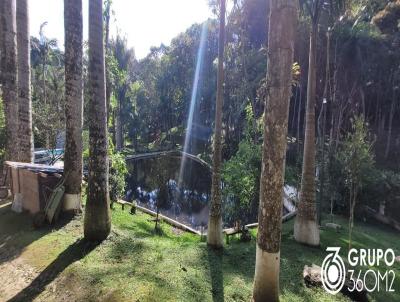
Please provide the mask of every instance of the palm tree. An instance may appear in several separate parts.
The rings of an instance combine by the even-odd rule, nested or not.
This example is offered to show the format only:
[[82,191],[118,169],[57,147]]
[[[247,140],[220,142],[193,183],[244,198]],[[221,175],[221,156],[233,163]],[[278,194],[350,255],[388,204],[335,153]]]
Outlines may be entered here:
[[83,110],[83,87],[82,64],[83,49],[82,22],[82,0],[64,0],[65,52],[65,108],[66,130],[66,141],[64,161],[66,179],[65,182],[64,208],[68,210],[79,209],[81,202],[82,163],[82,128],[83,118],[82,114]]
[[300,200],[294,227],[294,236],[295,240],[301,243],[317,247],[320,243],[320,237],[316,214],[316,201],[315,168],[315,158],[316,154],[315,145],[315,113],[316,91],[316,53],[319,15],[321,3],[321,0],[313,0],[309,9],[311,17],[310,45],[309,54],[309,62],[307,92],[306,123],[304,145],[303,166],[301,183]]
[[18,132],[19,140],[19,161],[24,162],[33,162],[33,144],[32,121],[31,85],[31,74],[30,51],[29,11],[28,6],[28,0],[17,0],[17,10],[16,14],[17,26],[18,63],[18,102],[19,124]]
[[280,0],[270,0],[270,7],[268,53],[267,85],[268,91],[264,115],[264,137],[262,167],[260,186],[260,198],[258,220],[259,225],[257,239],[255,276],[254,280],[253,297],[254,301],[279,301],[279,283],[280,247],[282,216],[282,209],[285,157],[286,152],[289,102],[291,94],[292,68],[298,9],[297,0],[284,1]]
[[18,161],[18,116],[17,71],[17,50],[16,27],[16,4],[15,0],[2,0],[0,3],[0,27],[1,59],[0,57],[1,71],[2,97],[4,102],[5,112],[6,140],[5,159]]
[[84,227],[84,235],[87,240],[94,241],[100,241],[105,239],[109,234],[111,227],[111,223],[109,203],[108,172],[109,172],[108,159],[108,148],[107,121],[105,89],[105,64],[103,34],[103,21],[102,0],[91,0],[89,3],[89,85],[90,93],[88,122],[89,124],[89,161],[88,194],[85,212]]
[[56,47],[57,45],[57,40],[55,39],[49,39],[45,36],[44,31],[44,27],[48,25],[48,21],[44,22],[40,25],[39,35],[40,39],[39,43],[38,48],[40,54],[42,67],[42,80],[43,100],[44,104],[47,104],[47,93],[46,84],[47,66],[49,58],[51,48]]
[[221,143],[222,121],[223,94],[224,72],[223,64],[224,56],[225,30],[225,0],[220,0],[220,14],[219,35],[218,58],[217,92],[216,102],[214,143],[212,183],[211,196],[211,201],[208,225],[207,244],[220,249],[223,245],[222,229],[221,198]]

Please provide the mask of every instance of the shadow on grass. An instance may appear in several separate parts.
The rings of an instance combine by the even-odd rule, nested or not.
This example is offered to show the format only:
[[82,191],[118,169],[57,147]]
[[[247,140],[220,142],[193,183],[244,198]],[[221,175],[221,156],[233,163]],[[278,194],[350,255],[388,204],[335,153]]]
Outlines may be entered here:
[[83,240],[84,239],[79,239],[65,250],[48,266],[32,281],[30,285],[25,288],[7,302],[29,302],[34,300],[46,287],[49,284],[62,272],[70,265],[75,262],[83,258],[95,248],[98,245],[94,243],[89,243]]
[[217,250],[207,247],[208,261],[209,268],[210,272],[212,289],[212,297],[214,302],[224,302],[224,295],[223,272],[223,250],[221,249]]
[[55,230],[61,229],[63,227],[69,222],[71,221],[71,217],[61,216],[57,223],[53,225],[47,225],[39,229],[35,229],[33,226],[33,220],[32,215],[25,213],[16,213],[11,210],[11,205],[10,205],[0,209],[0,265],[5,262],[10,261],[18,257],[27,246],[49,233]]

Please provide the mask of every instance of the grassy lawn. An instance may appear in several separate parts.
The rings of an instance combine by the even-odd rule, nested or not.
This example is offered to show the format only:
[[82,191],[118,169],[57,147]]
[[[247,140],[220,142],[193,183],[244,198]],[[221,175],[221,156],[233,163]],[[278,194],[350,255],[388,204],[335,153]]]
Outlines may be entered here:
[[[154,223],[148,221],[150,216],[140,213],[133,216],[118,208],[113,211],[113,230],[109,239],[97,246],[91,245],[82,241],[82,228],[81,217],[51,229],[33,230],[27,215],[19,215],[4,210],[0,212],[0,266],[17,257],[23,258],[24,262],[41,273],[12,301],[29,301],[34,298],[38,301],[197,301],[249,301],[251,296],[255,257],[255,240],[245,243],[234,240],[221,251],[210,251],[198,236],[179,231],[166,224],[162,224],[163,235],[153,234]],[[289,222],[284,225],[282,237],[281,282],[281,301],[349,301],[340,294],[332,296],[319,289],[305,287],[302,280],[302,272],[304,265],[316,264],[321,266],[327,246],[342,246],[347,252],[347,221],[338,217],[335,221],[344,227],[341,234],[329,229],[321,230],[321,248],[310,248],[295,243],[293,239],[293,222]],[[354,232],[354,248],[394,248],[396,255],[400,254],[400,235],[386,228],[357,223]],[[394,293],[375,293],[369,296],[371,301],[400,301],[400,266],[397,262],[394,267],[396,274]],[[252,234],[255,239],[255,230]]]

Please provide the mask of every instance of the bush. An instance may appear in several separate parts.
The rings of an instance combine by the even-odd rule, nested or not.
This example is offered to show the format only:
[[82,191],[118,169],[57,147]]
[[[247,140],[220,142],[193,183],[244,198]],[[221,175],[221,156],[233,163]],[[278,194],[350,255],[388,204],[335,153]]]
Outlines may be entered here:
[[124,196],[126,183],[126,177],[128,173],[125,157],[120,153],[116,152],[109,155],[110,163],[109,183],[110,197],[111,201],[116,201],[123,196]]
[[222,173],[224,185],[223,190],[223,194],[226,200],[224,212],[226,216],[224,220],[230,223],[240,220],[244,223],[247,223],[249,218],[252,217],[257,210],[259,191],[259,186],[261,169],[261,146],[256,144],[249,140],[245,140],[239,143],[239,147],[237,153],[228,161],[224,164]]

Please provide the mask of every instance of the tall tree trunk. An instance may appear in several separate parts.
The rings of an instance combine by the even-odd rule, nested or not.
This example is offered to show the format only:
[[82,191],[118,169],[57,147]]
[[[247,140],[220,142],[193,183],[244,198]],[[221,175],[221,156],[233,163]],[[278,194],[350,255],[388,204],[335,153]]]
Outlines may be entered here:
[[29,18],[28,0],[17,0],[17,33],[18,55],[18,106],[19,126],[18,130],[19,142],[19,161],[33,163],[33,145],[32,122],[31,84],[30,43]]
[[294,101],[292,113],[292,118],[290,124],[289,122],[290,126],[289,128],[291,133],[291,136],[295,136],[296,134],[296,127],[295,122],[297,106],[297,102],[299,91],[298,86],[296,86],[295,89]]
[[325,181],[325,147],[326,125],[326,119],[327,107],[330,101],[329,91],[330,85],[330,29],[328,29],[326,36],[327,37],[326,52],[326,62],[325,79],[323,100],[321,106],[320,118],[323,120],[319,120],[320,138],[320,150],[321,154],[320,167],[320,188],[318,214],[318,224],[321,225],[322,214],[324,197]]
[[392,98],[391,107],[389,115],[389,123],[388,127],[387,140],[384,157],[386,159],[388,158],[390,150],[391,139],[392,133],[392,129],[393,119],[395,108],[395,98],[396,94],[395,89],[393,89],[392,94]]
[[313,246],[318,246],[320,242],[320,238],[319,231],[316,219],[316,197],[315,174],[315,156],[316,152],[315,143],[315,113],[316,91],[316,45],[318,22],[313,20],[310,35],[309,65],[308,76],[307,98],[306,115],[306,125],[304,143],[303,165],[299,206],[294,227],[294,237],[296,241]]
[[[109,44],[109,34],[110,22],[111,4],[111,0],[106,0],[108,1],[105,1],[106,8],[105,9],[105,45],[106,55],[110,55]],[[111,88],[110,73],[108,61],[106,59],[106,97],[107,119],[107,128],[108,126],[111,110],[110,104],[111,94]]]
[[121,110],[121,101],[119,100],[117,100],[117,104],[115,117],[116,121],[116,130],[115,128],[116,133],[115,137],[116,141],[116,149],[117,151],[121,151],[123,147],[123,138],[122,129]]
[[94,241],[100,241],[105,239],[110,233],[111,225],[108,179],[109,176],[108,153],[107,118],[105,92],[105,66],[103,34],[102,0],[91,0],[89,3],[89,82],[90,90],[89,113],[89,160],[88,195],[85,212],[84,229],[84,235],[87,240]]
[[83,45],[82,5],[82,0],[64,0],[65,43],[65,107],[66,129],[66,141],[64,163],[66,180],[65,182],[64,209],[69,210],[73,210],[80,209],[81,199],[82,165],[83,165],[82,152],[83,96],[83,78],[82,67]]
[[268,90],[264,116],[264,137],[262,167],[260,183],[260,199],[258,217],[259,225],[257,239],[255,272],[253,294],[254,302],[279,301],[279,284],[280,250],[282,219],[282,208],[287,136],[289,108],[289,101],[291,93],[293,56],[297,22],[298,4],[297,0],[271,0],[270,5],[268,53],[267,86]]
[[15,0],[0,0],[0,25],[2,45],[1,54],[1,73],[2,95],[4,103],[5,113],[6,138],[5,159],[17,161],[18,157],[19,140],[18,137],[18,103],[17,80],[17,48],[16,25],[16,4]]
[[220,0],[220,15],[219,34],[218,57],[217,92],[215,114],[215,125],[213,159],[213,165],[211,199],[208,227],[207,242],[209,246],[220,248],[223,246],[222,226],[222,217],[221,208],[222,204],[221,195],[221,147],[222,125],[223,92],[224,74],[224,69],[223,65],[224,61],[225,26],[225,0]]
[[300,137],[301,121],[302,103],[302,87],[300,82],[299,87],[299,91],[300,89],[299,96],[299,102],[297,116],[297,131],[296,136],[297,150],[297,154],[300,154]]

